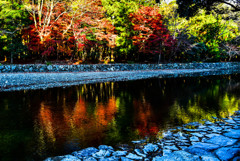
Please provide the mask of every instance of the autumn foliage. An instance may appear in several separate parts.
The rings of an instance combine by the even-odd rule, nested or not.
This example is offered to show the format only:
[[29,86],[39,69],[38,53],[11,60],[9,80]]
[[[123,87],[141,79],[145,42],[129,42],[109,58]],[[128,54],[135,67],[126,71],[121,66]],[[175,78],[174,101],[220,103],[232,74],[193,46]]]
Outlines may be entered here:
[[[107,17],[102,5],[101,0],[96,0],[92,1],[88,0],[84,1],[79,0],[82,2],[74,6],[66,2],[60,2],[56,1],[56,3],[50,7],[44,4],[40,7],[35,4],[32,4],[32,8],[42,8],[41,11],[37,10],[33,13],[39,13],[31,16],[32,24],[28,29],[24,31],[24,39],[26,40],[26,44],[30,52],[40,55],[44,58],[62,59],[67,58],[93,61],[102,61],[107,58],[111,59],[117,55],[114,53],[116,45],[116,39],[120,33],[115,31],[115,27],[111,21]],[[162,17],[158,12],[158,10],[152,7],[142,7],[135,12],[128,15],[129,21],[131,24],[133,33],[131,38],[136,52],[151,57],[157,54],[168,54],[173,46],[175,42],[171,36],[170,36],[168,31],[162,23]],[[50,0],[50,2],[54,2],[54,0]]]
[[86,6],[71,12],[69,10],[68,4],[64,2],[58,2],[54,5],[50,12],[48,7],[43,5],[41,13],[42,14],[41,19],[38,14],[36,19],[33,15],[30,19],[34,22],[25,32],[24,38],[28,40],[27,45],[30,51],[37,53],[45,57],[50,57],[61,58],[68,57],[72,58],[80,56],[85,59],[94,52],[97,53],[104,51],[105,57],[107,53],[106,51],[114,47],[114,40],[116,36],[114,34],[114,28],[110,22],[105,18],[102,10],[101,1],[96,0],[94,1],[85,1],[85,4],[80,4]]
[[141,53],[147,54],[148,56],[151,54],[171,54],[169,53],[173,50],[175,43],[175,41],[167,29],[163,24],[163,17],[159,14],[158,10],[152,7],[146,6],[142,6],[137,12],[130,14],[130,18],[132,23],[134,24],[133,26],[134,32],[135,30],[135,35],[132,37],[134,45],[138,46],[138,51]]

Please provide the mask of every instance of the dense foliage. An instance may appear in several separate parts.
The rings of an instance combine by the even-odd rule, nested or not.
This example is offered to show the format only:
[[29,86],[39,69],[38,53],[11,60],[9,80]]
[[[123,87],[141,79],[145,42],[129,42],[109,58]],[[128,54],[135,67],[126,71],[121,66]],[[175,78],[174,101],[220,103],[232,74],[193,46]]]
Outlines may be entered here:
[[[168,3],[151,0],[146,1],[140,0],[88,0],[56,1],[58,0],[16,1],[0,0],[0,59],[1,63],[8,62],[13,62],[13,58],[19,62],[35,61],[42,62],[53,60],[69,60],[78,63],[84,62],[89,63],[128,62],[126,61],[145,62],[161,62],[178,61],[182,62],[189,61],[216,61],[239,60],[239,23],[237,10],[240,4],[236,3],[227,6],[222,3],[212,11],[201,3],[202,7],[194,8],[190,15],[183,13],[192,7],[197,6],[200,1],[189,2],[173,1]],[[219,3],[211,3],[206,5],[212,7]],[[181,11],[184,5],[187,10]]]

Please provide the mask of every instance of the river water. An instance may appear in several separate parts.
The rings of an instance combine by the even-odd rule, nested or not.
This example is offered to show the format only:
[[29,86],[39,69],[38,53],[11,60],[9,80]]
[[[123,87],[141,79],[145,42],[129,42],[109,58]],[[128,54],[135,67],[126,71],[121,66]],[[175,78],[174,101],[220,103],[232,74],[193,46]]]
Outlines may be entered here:
[[162,131],[190,122],[206,119],[212,120],[212,116],[219,117],[226,117],[234,113],[240,106],[240,74],[234,74],[230,75],[201,77],[164,78],[122,82],[110,82],[94,84],[88,84],[63,88],[56,88],[44,90],[30,90],[10,92],[0,92],[0,158],[5,161],[14,160],[40,160],[50,156],[63,155],[87,147],[105,144],[115,147],[128,142],[131,146],[131,141],[145,138],[154,139],[161,138]]

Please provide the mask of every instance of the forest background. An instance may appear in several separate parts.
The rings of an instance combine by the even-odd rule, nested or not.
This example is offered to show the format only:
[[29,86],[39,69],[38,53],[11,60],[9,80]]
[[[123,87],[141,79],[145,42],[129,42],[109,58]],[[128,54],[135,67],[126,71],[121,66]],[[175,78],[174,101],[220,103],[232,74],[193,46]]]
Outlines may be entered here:
[[136,62],[141,63],[188,62],[240,61],[240,0],[218,0],[188,1],[180,0],[168,2],[156,0],[45,0],[0,0],[0,64],[11,63],[48,63],[51,61],[63,61],[77,64],[82,63],[132,63]]

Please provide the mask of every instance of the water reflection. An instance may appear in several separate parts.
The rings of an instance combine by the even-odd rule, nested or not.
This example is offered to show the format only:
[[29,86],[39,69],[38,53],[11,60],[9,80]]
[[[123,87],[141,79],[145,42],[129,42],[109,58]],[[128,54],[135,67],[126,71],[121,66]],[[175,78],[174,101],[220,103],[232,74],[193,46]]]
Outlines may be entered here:
[[65,88],[59,88],[44,90],[30,91],[10,92],[0,93],[0,113],[1,117],[0,124],[1,128],[0,137],[1,151],[4,150],[0,157],[6,160],[15,160],[15,157],[22,158],[19,160],[38,160],[53,155],[61,155],[89,146],[97,146],[101,144],[115,145],[119,143],[127,143],[132,140],[143,138],[147,136],[156,136],[159,131],[163,131],[167,128],[176,126],[186,123],[203,119],[207,119],[211,120],[212,116],[221,117],[225,117],[230,115],[239,108],[240,100],[240,84],[239,75],[234,75],[191,78],[179,78],[157,79],[111,83],[113,82],[76,86]]

